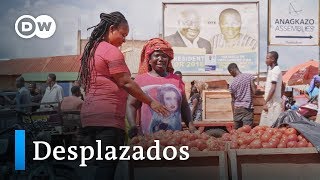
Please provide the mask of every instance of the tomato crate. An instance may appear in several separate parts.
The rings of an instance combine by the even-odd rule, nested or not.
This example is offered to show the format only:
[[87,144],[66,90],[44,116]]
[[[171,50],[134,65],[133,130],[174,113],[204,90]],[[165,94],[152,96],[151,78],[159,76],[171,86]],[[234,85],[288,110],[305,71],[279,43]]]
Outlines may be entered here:
[[147,160],[137,161],[131,160],[129,163],[129,168],[130,180],[139,179],[150,179],[157,180],[159,179],[174,180],[178,179],[189,180],[199,179],[204,180],[208,179],[213,179],[228,180],[227,151],[219,151],[203,152],[193,151],[189,152],[190,156],[188,160],[181,160],[177,159],[170,161],[164,159],[157,161],[151,161]]
[[229,174],[232,180],[257,180],[284,179],[297,180],[306,179],[310,180],[314,179],[315,180],[320,178],[320,156],[315,148],[309,147],[311,148],[282,148],[260,149],[232,149],[228,150],[228,154]]

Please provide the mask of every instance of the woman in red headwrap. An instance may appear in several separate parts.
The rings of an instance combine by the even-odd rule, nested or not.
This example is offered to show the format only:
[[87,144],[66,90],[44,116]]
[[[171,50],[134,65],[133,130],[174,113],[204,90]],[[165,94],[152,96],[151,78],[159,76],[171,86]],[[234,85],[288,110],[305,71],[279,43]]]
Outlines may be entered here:
[[161,103],[170,111],[170,115],[165,117],[155,112],[146,105],[130,95],[128,98],[127,107],[127,118],[129,123],[132,128],[129,132],[129,136],[134,136],[137,134],[137,130],[135,122],[137,116],[137,110],[141,110],[139,123],[143,134],[149,134],[161,130],[182,130],[181,122],[184,121],[191,131],[195,130],[192,121],[190,109],[185,94],[184,83],[177,75],[173,74],[174,69],[171,62],[174,56],[172,46],[166,41],[159,38],[155,38],[149,40],[144,46],[141,55],[139,70],[138,74],[135,80],[144,92],[154,99],[158,100]]

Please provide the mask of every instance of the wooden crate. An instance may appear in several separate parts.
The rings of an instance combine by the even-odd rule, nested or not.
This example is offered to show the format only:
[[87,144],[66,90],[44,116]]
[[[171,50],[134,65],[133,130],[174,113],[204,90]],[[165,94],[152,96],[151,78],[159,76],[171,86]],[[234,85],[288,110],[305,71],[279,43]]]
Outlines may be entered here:
[[258,95],[254,96],[253,102],[254,108],[254,125],[259,125],[260,120],[262,111],[263,110],[263,106],[265,102],[263,95]]
[[199,179],[204,180],[209,179],[213,179],[228,180],[227,151],[219,151],[215,152],[190,152],[190,158],[185,161],[178,160],[180,159],[169,161],[165,160],[155,161],[147,161],[149,160],[137,161],[131,160],[129,163],[129,168],[130,180],[139,179],[148,179],[157,180],[159,179],[174,180],[178,179],[189,180]]
[[203,121],[216,121],[214,122],[221,121],[233,121],[233,116],[231,104],[231,95],[229,91],[225,90],[217,90],[213,91],[203,91],[202,97],[203,101]]
[[228,152],[228,161],[230,169],[230,175],[232,178],[232,180],[262,180],[279,179],[302,180],[306,179],[310,180],[315,179],[320,179],[320,156],[315,148],[282,148],[280,149],[230,149]]

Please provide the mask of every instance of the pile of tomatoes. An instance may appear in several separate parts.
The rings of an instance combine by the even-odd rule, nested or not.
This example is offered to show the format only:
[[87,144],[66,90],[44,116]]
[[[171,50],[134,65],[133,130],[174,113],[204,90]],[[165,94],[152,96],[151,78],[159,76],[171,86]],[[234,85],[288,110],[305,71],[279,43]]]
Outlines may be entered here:
[[169,130],[165,131],[161,130],[151,135],[139,136],[137,136],[131,139],[130,144],[136,146],[141,146],[145,149],[147,149],[151,146],[154,146],[155,144],[154,140],[159,140],[160,142],[160,148],[162,149],[167,146],[173,146],[177,148],[178,149],[182,146],[187,146],[189,147],[189,151],[215,151],[224,150],[225,148],[225,144],[226,142],[216,138],[210,136],[204,133],[201,133],[198,131],[194,133],[190,133],[189,131],[173,131]]
[[288,127],[274,128],[263,126],[257,126],[252,129],[248,124],[236,130],[233,130],[229,133],[223,134],[221,139],[227,141],[231,141],[230,148],[233,149],[248,149],[271,148],[291,148],[310,147],[314,146],[301,134],[296,131],[296,129]]

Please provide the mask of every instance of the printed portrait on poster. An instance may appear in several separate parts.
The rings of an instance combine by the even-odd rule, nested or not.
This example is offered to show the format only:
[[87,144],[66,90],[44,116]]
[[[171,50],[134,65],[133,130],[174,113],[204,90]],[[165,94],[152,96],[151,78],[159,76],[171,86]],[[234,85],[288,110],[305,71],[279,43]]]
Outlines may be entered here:
[[[169,110],[170,114],[169,116],[165,117],[155,112],[154,112],[150,107],[148,112],[140,112],[144,114],[144,118],[147,118],[146,122],[149,119],[151,119],[149,127],[149,133],[152,133],[156,132],[160,130],[181,130],[181,110],[182,96],[179,90],[174,85],[170,84],[164,84],[162,85],[150,85],[142,87],[142,90],[152,98],[157,100],[162,104]],[[142,121],[144,121],[143,118]]]

